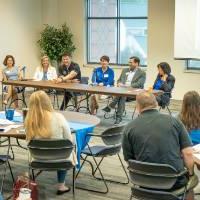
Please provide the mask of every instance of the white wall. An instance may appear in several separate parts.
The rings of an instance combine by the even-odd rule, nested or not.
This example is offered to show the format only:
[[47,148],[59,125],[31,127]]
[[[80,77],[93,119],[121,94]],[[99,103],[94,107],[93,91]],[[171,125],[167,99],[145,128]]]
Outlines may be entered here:
[[41,29],[42,19],[42,14],[41,16],[42,11],[41,0],[0,0],[0,27],[1,31],[0,44],[1,51],[0,52],[0,66],[3,66],[2,62],[4,58],[7,54],[11,54],[15,57],[17,65],[24,65],[28,66],[28,74],[32,74],[34,70],[35,66],[37,66],[39,62],[38,63],[39,52],[36,43],[38,39],[39,33]]

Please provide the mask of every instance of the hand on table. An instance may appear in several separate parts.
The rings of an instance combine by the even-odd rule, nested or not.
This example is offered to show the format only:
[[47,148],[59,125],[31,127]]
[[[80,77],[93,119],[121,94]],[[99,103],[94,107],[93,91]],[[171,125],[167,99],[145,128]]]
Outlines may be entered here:
[[120,87],[124,87],[126,85],[122,83],[118,83],[117,86]]
[[73,79],[69,81],[72,83],[79,83],[81,82],[77,79]]
[[102,83],[97,84],[100,86],[104,86],[104,84]]
[[63,79],[62,78],[58,78],[54,80],[55,83],[59,83],[63,82]]

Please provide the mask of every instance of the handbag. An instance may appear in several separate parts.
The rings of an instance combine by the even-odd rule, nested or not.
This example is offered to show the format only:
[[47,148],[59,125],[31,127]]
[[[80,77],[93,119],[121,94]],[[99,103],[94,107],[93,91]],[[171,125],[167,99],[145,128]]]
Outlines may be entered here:
[[38,197],[38,186],[36,182],[32,180],[27,176],[26,176],[20,175],[22,176],[18,176],[17,179],[14,184],[13,189],[13,200],[16,200],[18,198],[20,191],[21,188],[27,188],[31,190],[31,198],[32,200],[36,200],[40,199]]

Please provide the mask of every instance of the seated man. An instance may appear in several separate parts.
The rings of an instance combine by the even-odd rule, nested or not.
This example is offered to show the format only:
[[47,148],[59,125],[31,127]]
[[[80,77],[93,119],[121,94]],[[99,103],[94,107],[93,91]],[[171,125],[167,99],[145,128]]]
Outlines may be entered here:
[[[157,103],[155,96],[152,94],[147,92],[143,92],[136,97],[136,102],[137,108],[140,114],[138,118],[131,122],[127,125],[124,131],[123,141],[122,145],[125,162],[131,159],[146,162],[162,164],[168,164],[172,166],[180,173],[185,167],[189,170],[189,175],[192,176],[194,172],[194,166],[192,145],[187,132],[183,124],[178,120],[170,115],[162,114],[156,109]],[[183,186],[187,183],[188,179],[186,175],[184,175],[175,183],[174,188],[179,188]]]
[[[80,82],[81,78],[81,73],[80,68],[78,64],[71,61],[71,55],[66,53],[62,55],[61,66],[59,68],[59,75],[57,81],[56,79],[56,83],[66,82],[75,83]],[[71,92],[65,92],[64,97],[62,104],[60,108],[60,110],[65,110],[69,101],[73,95],[73,93]]]
[[[144,86],[144,85],[146,78],[146,73],[139,68],[140,63],[140,59],[137,57],[130,57],[129,62],[129,68],[125,68],[122,72],[119,79],[118,78],[117,85],[119,87],[124,87],[143,88]],[[106,112],[110,112],[112,108],[113,110],[117,104],[118,104],[115,124],[119,124],[122,120],[122,116],[125,109],[125,103],[127,99],[127,97],[122,97],[118,96],[120,97],[115,97],[111,103],[106,107],[103,110]]]

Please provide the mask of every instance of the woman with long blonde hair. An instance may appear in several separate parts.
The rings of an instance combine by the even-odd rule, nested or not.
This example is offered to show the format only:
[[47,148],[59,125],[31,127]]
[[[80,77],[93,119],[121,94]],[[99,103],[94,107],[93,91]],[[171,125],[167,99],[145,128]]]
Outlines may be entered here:
[[34,76],[34,79],[39,80],[53,80],[57,78],[57,76],[56,69],[50,65],[49,57],[45,55],[41,59],[41,64],[38,68],[37,66]]
[[200,143],[200,96],[198,92],[194,91],[189,91],[184,95],[181,112],[180,113],[180,118],[183,123],[188,131],[191,139],[194,145]]
[[[27,141],[29,141],[33,139],[38,139],[42,138],[49,139],[68,139],[72,141],[72,137],[69,125],[62,114],[58,113],[54,111],[50,100],[47,94],[43,91],[36,91],[30,96],[29,105],[29,110],[26,117],[25,121],[26,137]],[[57,194],[59,195],[64,193],[70,191],[70,187],[65,187],[65,182],[66,170],[58,170],[57,172],[58,186]],[[71,162],[75,163],[73,160]]]

